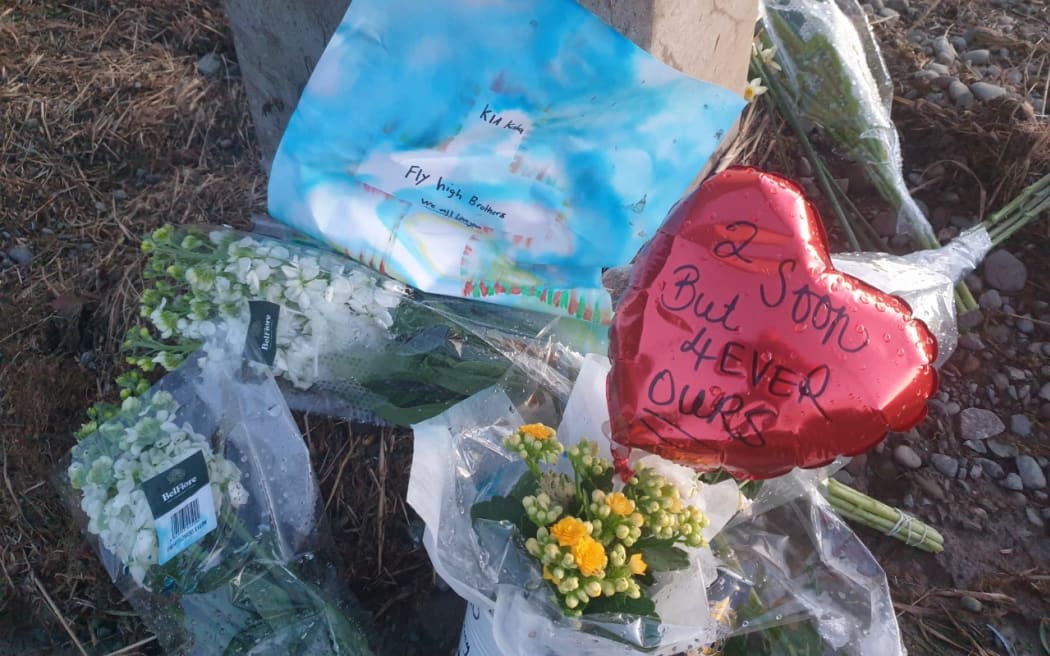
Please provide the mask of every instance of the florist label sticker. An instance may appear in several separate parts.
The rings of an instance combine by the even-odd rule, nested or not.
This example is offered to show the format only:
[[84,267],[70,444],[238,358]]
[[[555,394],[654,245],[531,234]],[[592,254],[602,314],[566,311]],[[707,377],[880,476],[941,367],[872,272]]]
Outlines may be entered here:
[[198,451],[178,464],[142,483],[142,487],[154,518],[159,544],[159,564],[163,564],[183,550],[200,540],[218,526],[206,462],[202,452]]
[[355,0],[324,52],[288,126],[272,166],[268,196],[271,215],[301,231],[338,246],[354,258],[424,291],[486,300],[606,322],[611,316],[611,300],[599,281],[602,268],[628,263],[695,179],[746,103],[731,91],[685,76],[655,59],[572,0]]
[[272,366],[275,359],[277,346],[276,342],[277,326],[280,310],[280,306],[274,303],[266,301],[249,301],[250,317],[245,346],[245,353],[247,358]]

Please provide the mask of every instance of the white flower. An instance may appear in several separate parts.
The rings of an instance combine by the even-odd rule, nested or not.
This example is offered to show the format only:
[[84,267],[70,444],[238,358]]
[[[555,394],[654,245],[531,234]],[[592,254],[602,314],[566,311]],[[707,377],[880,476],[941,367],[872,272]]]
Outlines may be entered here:
[[[169,469],[198,451],[202,452],[208,465],[210,481],[215,487],[217,503],[226,500],[235,509],[248,501],[248,493],[240,482],[241,474],[236,465],[212,451],[208,439],[186,423],[180,428],[173,422],[178,406],[169,393],[157,392],[149,400],[123,405],[124,411],[86,442],[78,446],[68,472],[72,482],[78,483],[82,494],[80,506],[88,517],[88,531],[99,536],[102,546],[122,563],[126,571],[139,585],[143,585],[150,567],[158,563],[159,549],[153,517],[141,483]],[[105,453],[120,451],[116,461]]]
[[777,62],[776,57],[777,50],[775,46],[772,46],[768,48],[760,48],[757,43],[752,43],[752,49],[753,53],[759,56],[766,67],[779,73],[782,69],[781,65]]
[[761,84],[761,78],[753,78],[748,84],[744,91],[744,99],[748,102],[753,102],[758,97],[766,92],[767,88]]

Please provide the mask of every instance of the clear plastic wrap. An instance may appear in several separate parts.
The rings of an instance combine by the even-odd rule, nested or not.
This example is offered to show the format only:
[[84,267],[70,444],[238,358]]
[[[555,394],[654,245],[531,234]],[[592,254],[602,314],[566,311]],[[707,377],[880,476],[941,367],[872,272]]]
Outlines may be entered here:
[[949,359],[958,344],[958,331],[953,288],[966,274],[975,269],[993,245],[985,228],[979,225],[965,232],[942,248],[915,252],[900,256],[883,253],[849,253],[834,255],[832,261],[836,269],[853,276],[885,292],[901,297],[911,306],[914,316],[926,323],[938,341],[938,357],[934,365],[939,367]]
[[228,369],[229,360],[198,353],[159,381],[146,395],[126,400],[118,414],[77,445],[56,474],[69,507],[116,585],[168,653],[186,655],[281,653],[370,655],[363,628],[352,618],[349,593],[337,582],[335,569],[327,554],[331,539],[324,528],[323,511],[306,446],[268,369],[253,363]]
[[154,284],[144,293],[142,312],[158,337],[134,331],[128,341],[141,365],[172,367],[209,335],[222,333],[228,351],[239,356],[248,341],[259,349],[258,359],[271,365],[291,407],[369,422],[403,424],[420,421],[502,379],[512,362],[536,375],[549,370],[548,362],[564,350],[561,341],[578,341],[581,347],[599,347],[605,331],[601,326],[566,317],[553,320],[549,314],[489,306],[469,300],[428,295],[412,291],[362,265],[303,240],[286,242],[226,229],[163,229],[154,234],[145,247],[151,256],[147,271]]
[[[661,621],[630,615],[585,615],[578,619],[567,618],[555,603],[536,561],[530,558],[510,523],[471,519],[471,507],[477,501],[508,493],[525,467],[502,448],[500,440],[524,422],[553,414],[560,418],[559,436],[567,445],[586,435],[609,450],[605,380],[609,366],[605,357],[587,356],[568,402],[517,407],[500,387],[491,388],[449,409],[446,413],[415,426],[415,449],[408,499],[427,524],[423,542],[440,576],[472,605],[478,617],[468,624],[467,640],[484,640],[485,645],[472,644],[472,653],[530,654],[673,654],[717,644],[740,653],[825,653],[889,656],[904,654],[884,574],[869,552],[817,492],[816,482],[833,469],[795,473],[765,482],[753,503],[741,495],[734,480],[703,486],[689,470],[675,476],[679,487],[691,485],[711,521],[705,532],[713,547],[692,555],[690,570],[666,574],[653,595]],[[653,458],[636,452],[634,458]],[[490,619],[480,623],[482,612]]]
[[902,161],[899,138],[891,118],[892,83],[863,11],[856,0],[760,0],[760,14],[766,37],[777,50],[777,59],[800,113],[827,131],[835,143],[862,165],[879,192],[898,212],[897,232],[909,234],[926,243],[936,243],[934,231],[909,192],[901,171]]

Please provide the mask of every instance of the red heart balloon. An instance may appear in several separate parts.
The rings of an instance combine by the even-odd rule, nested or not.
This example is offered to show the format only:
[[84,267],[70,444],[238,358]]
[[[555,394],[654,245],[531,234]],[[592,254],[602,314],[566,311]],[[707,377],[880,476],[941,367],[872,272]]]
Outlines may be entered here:
[[926,401],[937,388],[936,339],[903,301],[833,269],[820,217],[797,185],[781,177],[751,169],[735,167],[711,179],[678,205],[638,259],[611,328],[608,398],[614,441],[704,469],[724,468],[738,478],[769,478],[799,467],[818,467],[841,455],[855,455],[870,449],[891,430],[907,430],[926,417]]

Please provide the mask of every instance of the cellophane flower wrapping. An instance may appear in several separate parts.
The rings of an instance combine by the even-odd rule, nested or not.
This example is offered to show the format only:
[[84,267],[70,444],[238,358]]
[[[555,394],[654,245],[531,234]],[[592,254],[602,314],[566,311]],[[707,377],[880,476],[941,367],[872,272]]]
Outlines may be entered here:
[[568,446],[584,437],[597,441],[605,456],[610,456],[605,383],[610,364],[604,356],[590,355],[583,359],[567,398],[556,393],[540,394],[543,384],[536,382],[527,390],[505,383],[482,392],[415,427],[415,447],[408,500],[427,524],[423,542],[440,577],[476,607],[491,612],[494,643],[503,654],[568,654],[699,653],[705,646],[744,649],[735,653],[828,653],[878,656],[904,654],[884,573],[861,541],[834,513],[816,488],[832,469],[793,473],[764,483],[751,500],[743,495],[733,479],[710,485],[700,483],[693,472],[653,456],[634,451],[631,462],[659,463],[660,471],[706,514],[710,522],[703,533],[712,547],[690,551],[690,569],[662,573],[649,591],[661,620],[621,614],[566,617],[559,608],[536,560],[527,555],[520,536],[509,523],[470,519],[472,505],[509,492],[526,467],[502,447],[503,438],[528,421],[541,420],[558,426],[559,439]]
[[[327,654],[370,654],[365,636],[354,618],[349,593],[337,583],[330,542],[306,446],[268,369],[255,363],[216,357],[215,350],[192,356],[142,396],[126,400],[118,414],[76,445],[55,475],[77,523],[96,550],[108,574],[168,653],[197,655],[267,653]],[[174,486],[187,479],[182,462],[202,456],[209,488],[193,509],[194,521],[212,518],[214,528],[177,552],[165,554],[157,536],[178,530],[175,518],[156,517],[146,496],[147,482],[159,477]]]
[[422,294],[307,239],[281,241],[225,228],[174,228],[169,226],[155,232],[143,246],[149,257],[145,275],[151,283],[143,295],[142,313],[146,326],[130,335],[128,343],[141,364],[171,369],[205,340],[235,358],[240,357],[250,336],[258,345],[262,316],[273,322],[268,363],[293,409],[325,413],[358,421],[407,425],[427,418],[501,379],[513,362],[525,368],[555,356],[558,343],[550,336],[566,329],[590,339],[601,332],[597,326],[569,318],[554,319],[548,314],[493,307],[466,300]]

